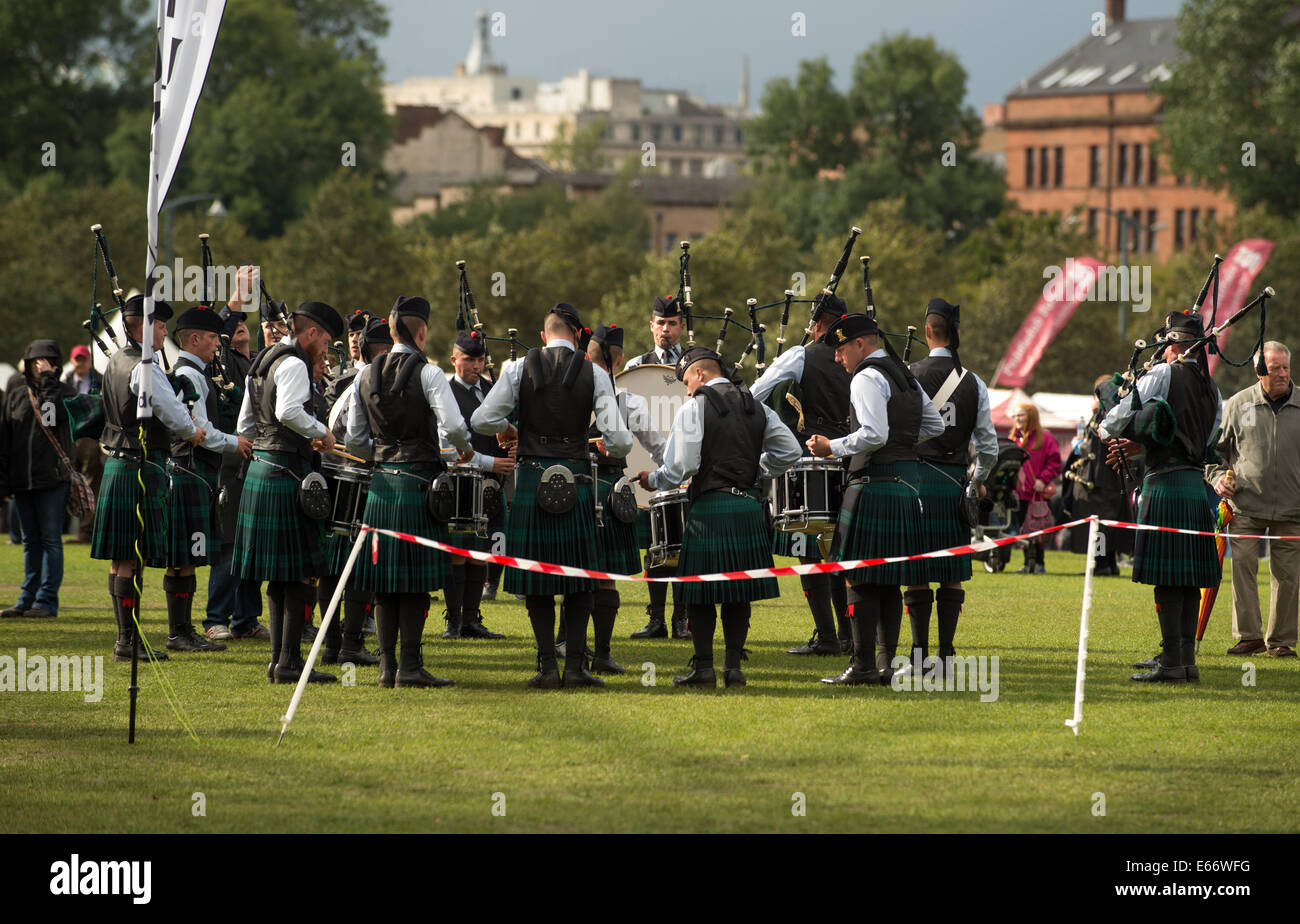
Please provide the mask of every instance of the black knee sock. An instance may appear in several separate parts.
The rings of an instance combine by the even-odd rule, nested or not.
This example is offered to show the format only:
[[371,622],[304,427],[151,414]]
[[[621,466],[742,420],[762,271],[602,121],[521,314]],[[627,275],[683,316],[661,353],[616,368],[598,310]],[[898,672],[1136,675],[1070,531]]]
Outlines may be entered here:
[[448,568],[449,572],[444,589],[444,596],[446,603],[448,628],[459,628],[463,623],[463,613],[462,606],[465,594],[466,578],[464,565],[454,565]]
[[365,621],[372,609],[372,597],[368,593],[352,590],[345,590],[343,601],[342,649],[353,651],[361,650],[364,644],[363,637]]
[[464,577],[461,607],[462,619],[466,622],[472,622],[477,620],[479,616],[483,591],[485,585],[487,568],[479,562],[467,561],[463,567]]
[[903,595],[903,602],[907,610],[911,633],[911,650],[910,655],[914,672],[919,672],[929,654],[929,632],[931,616],[935,597],[934,592],[928,587],[906,590]]
[[688,604],[687,613],[691,623],[695,668],[713,668],[713,642],[717,619],[716,610],[714,604]]
[[275,581],[269,581],[266,586],[268,626],[271,637],[271,660],[273,664],[278,663],[283,643],[286,599],[285,594],[286,586],[285,582]]
[[423,632],[428,610],[428,594],[398,594],[399,671],[411,673],[419,671],[423,664],[421,652]]
[[936,606],[938,626],[938,639],[939,643],[938,654],[940,658],[955,657],[954,641],[960,612],[964,603],[965,589],[940,587],[936,593]]
[[1176,667],[1181,665],[1181,645],[1183,625],[1184,588],[1159,585],[1154,588],[1153,593],[1161,634],[1162,662],[1165,667]]
[[133,576],[110,575],[109,582],[119,626],[119,641],[124,649],[133,644],[136,637],[136,628],[135,624],[137,600]]
[[499,564],[494,563],[487,566],[487,576],[486,585],[491,587],[494,592],[497,590],[504,566]]
[[851,639],[851,628],[846,618],[847,604],[847,584],[842,573],[829,574],[831,600],[836,616],[838,636],[841,640]]
[[192,612],[193,596],[197,586],[196,576],[164,575],[162,583],[167,602],[169,631],[170,637],[178,637],[188,628],[192,629]]
[[308,616],[315,610],[315,587],[298,581],[286,582],[284,597],[284,607],[281,648],[278,664],[286,668],[296,667],[302,663],[301,640]]
[[649,603],[649,612],[652,616],[657,614],[662,618],[664,611],[667,597],[668,589],[666,584],[659,582],[653,582],[648,585]]
[[724,603],[720,605],[725,650],[724,665],[726,669],[739,669],[745,654],[744,648],[750,624],[751,607],[749,601]]
[[[316,601],[319,609],[322,625],[338,583],[338,575],[329,575],[319,579],[316,588]],[[340,650],[342,643],[342,600],[339,612],[335,612],[325,632],[324,648],[334,652]]]
[[610,648],[616,617],[620,604],[620,592],[615,589],[597,589],[593,595],[592,624],[593,624],[594,650],[597,658],[609,659],[611,654]]
[[896,655],[901,627],[903,604],[900,587],[891,585],[879,587],[880,611],[877,642],[878,646],[876,659],[878,671],[892,671],[892,662]]
[[566,630],[566,644],[565,667],[566,671],[583,667],[585,659],[588,621],[592,611],[594,594],[590,591],[566,594],[564,598],[564,622]]
[[1201,595],[1201,588],[1183,588],[1184,596],[1182,611],[1181,630],[1181,659],[1184,666],[1195,666],[1196,633],[1199,617]]
[[814,625],[820,641],[830,641],[836,638],[836,629],[831,597],[831,576],[825,574],[801,575],[800,583],[813,618]]
[[381,676],[393,676],[397,669],[397,652],[400,612],[399,595],[386,593],[376,595],[375,602],[376,637],[379,650]]
[[555,648],[555,605],[553,596],[539,595],[527,595],[526,606],[538,650],[540,671],[558,671]]
[[853,644],[852,664],[856,669],[866,671],[875,669],[874,652],[880,613],[880,602],[875,585],[861,584],[848,588],[848,609],[847,614],[851,625]]

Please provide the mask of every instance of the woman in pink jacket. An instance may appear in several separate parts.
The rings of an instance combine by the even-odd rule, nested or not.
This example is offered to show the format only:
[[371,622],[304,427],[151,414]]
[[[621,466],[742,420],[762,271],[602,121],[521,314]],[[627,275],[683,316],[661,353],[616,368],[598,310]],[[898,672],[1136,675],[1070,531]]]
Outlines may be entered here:
[[[1060,447],[1053,435],[1042,428],[1037,407],[1031,403],[1024,403],[1016,406],[1012,414],[1013,428],[1010,436],[1029,456],[1022,467],[1016,490],[1021,505],[1015,521],[1017,528],[1023,523],[1029,504],[1036,500],[1049,501],[1057,491],[1054,481],[1061,469]],[[1025,550],[1025,563],[1018,573],[1045,573],[1043,539],[1028,540]]]

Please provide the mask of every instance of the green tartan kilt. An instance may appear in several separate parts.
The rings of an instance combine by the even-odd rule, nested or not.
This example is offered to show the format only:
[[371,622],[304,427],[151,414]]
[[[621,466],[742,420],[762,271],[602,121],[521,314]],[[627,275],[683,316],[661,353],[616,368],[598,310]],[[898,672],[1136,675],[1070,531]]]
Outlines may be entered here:
[[91,558],[100,560],[123,561],[135,558],[135,541],[139,528],[136,511],[138,501],[144,524],[141,548],[143,562],[148,567],[166,567],[166,547],[162,504],[167,485],[165,467],[167,451],[151,451],[143,472],[145,487],[142,495],[139,483],[140,467],[111,455],[106,457],[97,498],[91,545]]
[[[1203,588],[1220,584],[1222,570],[1213,536],[1198,536],[1150,531],[1136,531],[1132,581],[1152,585]],[[1144,479],[1138,518],[1138,523],[1214,532],[1215,518],[1207,497],[1201,470],[1186,469],[1148,475]]]
[[[965,467],[961,465],[948,465],[919,462],[917,466],[922,508],[922,526],[924,537],[924,552],[970,544],[971,532],[963,526],[958,516],[958,506],[962,501]],[[970,581],[972,574],[971,555],[929,559],[916,562],[919,571],[926,575],[921,582],[937,583]]]
[[[299,480],[310,471],[306,461],[295,454],[260,450],[255,452],[242,488],[231,559],[231,574],[241,579],[260,581],[296,581],[324,574],[324,562],[321,551],[321,531],[324,523],[309,519],[301,512],[298,502]],[[299,477],[292,477],[263,463],[269,461],[290,469]]]
[[638,538],[638,522],[624,523],[612,515],[608,501],[614,485],[622,476],[622,472],[617,472],[611,477],[599,477],[599,495],[602,506],[601,520],[596,532],[599,570],[621,574],[639,574],[643,571]]
[[[197,567],[206,566],[220,553],[220,533],[215,513],[218,470],[198,460],[186,459],[179,461],[189,472],[168,462],[170,485],[169,500],[164,511],[166,538],[166,561],[169,568]],[[198,532],[204,535],[203,554],[195,554],[195,536]]]
[[[542,510],[537,504],[537,491],[542,470],[553,464],[563,464],[577,475],[591,475],[591,465],[584,461],[535,457],[521,458],[515,470],[515,493],[507,521],[506,555],[599,571],[597,549],[593,486],[588,483],[576,483],[578,498],[575,508],[564,514],[551,514]],[[528,595],[551,595],[588,592],[595,589],[596,581],[589,579],[550,575],[507,568],[504,579],[505,593]]]
[[[763,506],[756,494],[738,496],[726,490],[707,491],[692,502],[688,512],[676,575],[681,576],[738,571],[773,567],[770,537]],[[707,604],[750,601],[780,596],[776,578],[689,583],[681,584],[680,602],[688,604]]]
[[[896,476],[906,483],[877,479],[862,484],[854,503],[851,481],[846,491],[845,501],[840,510],[830,560],[835,561],[880,558],[919,554],[926,551],[921,512],[917,492],[913,490],[918,478],[915,461],[868,465],[863,473],[875,479],[879,476]],[[847,579],[861,583],[898,586],[926,582],[925,562],[900,562],[855,569],[844,572]]]
[[[402,532],[451,544],[446,526],[435,521],[428,511],[426,502],[427,482],[435,473],[429,463],[385,463],[374,471],[362,520],[367,525]],[[376,565],[369,544],[359,554],[352,586],[359,590],[380,593],[428,593],[441,588],[447,579],[448,557],[446,553],[412,542],[380,536]]]
[[648,507],[638,506],[637,519],[635,525],[637,546],[639,550],[648,550],[652,541],[650,512]]

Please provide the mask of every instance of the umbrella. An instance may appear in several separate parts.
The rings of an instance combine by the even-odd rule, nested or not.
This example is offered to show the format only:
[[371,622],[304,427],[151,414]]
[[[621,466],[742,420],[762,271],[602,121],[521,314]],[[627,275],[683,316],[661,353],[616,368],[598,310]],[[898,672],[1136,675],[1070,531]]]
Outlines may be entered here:
[[[1221,500],[1218,506],[1216,522],[1216,549],[1221,570],[1227,542],[1226,528],[1233,518],[1234,512],[1226,500]],[[1200,643],[1203,638],[1217,595],[1218,585],[1203,589],[1198,619],[1196,638],[1198,652]]]

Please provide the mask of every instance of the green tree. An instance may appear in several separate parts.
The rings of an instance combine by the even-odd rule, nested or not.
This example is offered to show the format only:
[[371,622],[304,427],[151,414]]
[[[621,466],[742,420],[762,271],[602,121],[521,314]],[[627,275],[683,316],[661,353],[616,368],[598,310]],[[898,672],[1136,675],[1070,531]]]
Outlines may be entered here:
[[[145,23],[146,0],[104,0],[90,4],[76,0],[9,0],[0,6],[0,110],[6,115],[0,122],[0,196],[15,194],[28,179],[54,171],[77,182],[105,176],[104,138],[114,126],[118,108],[128,102],[140,72],[128,66],[132,54],[143,45],[152,46]],[[141,102],[148,106],[147,89]],[[53,151],[42,147],[53,143]]]
[[1175,172],[1186,173],[1216,189],[1226,188],[1245,207],[1261,204],[1278,215],[1293,216],[1300,212],[1300,126],[1295,115],[1300,112],[1300,17],[1292,0],[1187,0],[1180,11],[1178,39],[1182,62],[1158,89],[1165,101],[1162,132]]
[[570,206],[562,188],[554,183],[542,182],[532,189],[515,192],[500,192],[498,179],[489,178],[479,183],[468,198],[444,207],[434,213],[417,217],[413,223],[415,227],[435,237],[445,237],[460,233],[516,232],[530,228],[544,221],[552,221],[568,213]]
[[[370,0],[229,0],[207,77],[171,195],[193,191],[216,192],[254,232],[265,237],[280,233],[286,222],[302,213],[317,186],[342,165],[369,171],[378,171],[393,127],[381,104],[382,71],[371,44],[387,27],[387,20]],[[109,159],[117,173],[143,185],[147,175],[149,126],[148,97],[140,94],[139,107],[122,113],[109,143]]]
[[825,57],[800,61],[797,78],[793,84],[786,78],[777,78],[767,82],[760,104],[760,114],[747,125],[746,133],[749,155],[757,159],[759,167],[771,169],[786,177],[813,178],[822,169],[833,169],[853,163],[860,155],[860,149],[853,136],[849,101],[833,84],[834,73]]
[[607,166],[601,149],[608,122],[602,117],[580,126],[570,136],[568,123],[561,123],[555,138],[546,145],[543,159],[554,168],[561,171],[581,173],[590,173],[602,171]]

